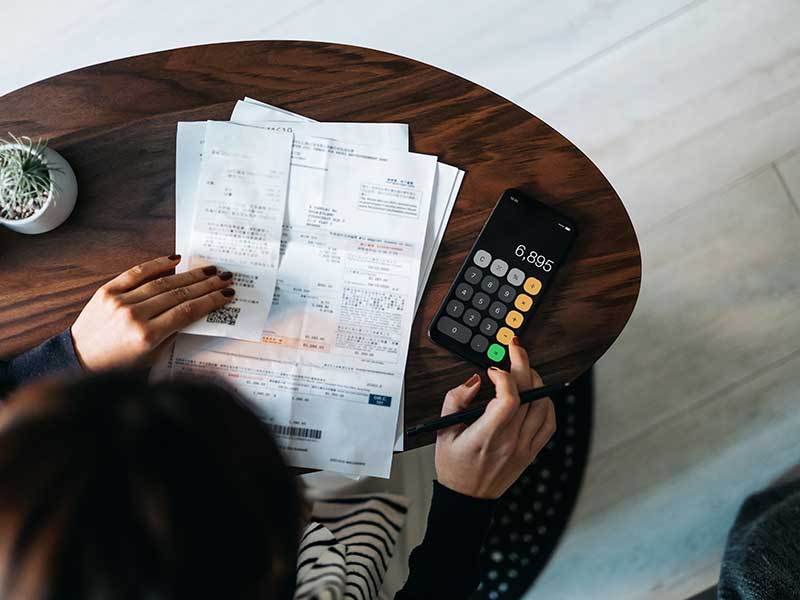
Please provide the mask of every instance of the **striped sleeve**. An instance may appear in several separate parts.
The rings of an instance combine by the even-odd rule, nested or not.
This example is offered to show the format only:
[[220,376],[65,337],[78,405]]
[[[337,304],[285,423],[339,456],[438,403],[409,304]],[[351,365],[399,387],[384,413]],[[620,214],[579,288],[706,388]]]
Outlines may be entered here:
[[[370,600],[380,597],[382,583],[407,513],[407,502],[403,497],[389,494],[372,494],[317,500],[312,509],[312,522],[304,532],[298,558],[298,573],[296,599],[339,598]],[[338,592],[332,592],[334,564],[340,567],[337,572]],[[341,562],[330,556],[336,549],[341,551]],[[323,572],[329,576],[325,579],[319,576]],[[323,594],[323,582],[327,587]]]

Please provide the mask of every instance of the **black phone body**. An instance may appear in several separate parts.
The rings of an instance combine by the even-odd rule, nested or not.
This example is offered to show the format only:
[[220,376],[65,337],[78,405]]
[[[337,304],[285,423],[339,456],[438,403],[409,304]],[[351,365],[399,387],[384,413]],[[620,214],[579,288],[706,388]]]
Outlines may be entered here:
[[566,257],[577,235],[576,223],[557,211],[514,189],[509,189],[502,194],[456,277],[428,329],[428,336],[437,344],[474,363],[485,367],[496,366],[507,370],[509,366],[508,349],[511,339],[524,331]]

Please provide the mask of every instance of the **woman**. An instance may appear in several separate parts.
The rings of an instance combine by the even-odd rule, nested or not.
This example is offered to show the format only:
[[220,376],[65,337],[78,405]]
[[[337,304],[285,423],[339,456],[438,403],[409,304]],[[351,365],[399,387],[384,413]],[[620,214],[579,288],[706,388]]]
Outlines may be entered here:
[[[5,598],[264,598],[337,597],[335,587],[320,587],[324,578],[295,578],[305,508],[293,477],[284,465],[266,426],[232,392],[209,384],[176,382],[149,384],[143,378],[112,371],[145,363],[179,329],[231,300],[230,275],[209,268],[170,275],[181,258],[173,255],[132,268],[99,289],[70,330],[0,367],[0,378],[6,391],[52,371],[102,373],[70,383],[40,383],[17,390],[0,413],[0,594]],[[396,598],[459,598],[468,596],[479,582],[479,550],[496,502],[546,444],[555,429],[555,412],[549,398],[520,407],[519,392],[542,384],[517,341],[510,347],[511,373],[492,368],[487,374],[497,390],[484,415],[473,424],[456,426],[438,433],[436,448],[437,476],[425,539],[410,555],[408,580]],[[476,374],[445,396],[442,415],[465,408],[477,396],[481,378]],[[357,589],[360,597],[375,597],[379,591],[367,581]]]

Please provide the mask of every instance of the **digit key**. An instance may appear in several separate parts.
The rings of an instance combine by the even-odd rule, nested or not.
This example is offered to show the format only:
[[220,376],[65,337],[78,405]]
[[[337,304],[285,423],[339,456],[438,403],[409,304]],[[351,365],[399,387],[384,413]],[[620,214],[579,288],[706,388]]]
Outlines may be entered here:
[[481,292],[477,292],[474,296],[472,300],[472,305],[479,309],[484,309],[489,306],[490,298],[488,295]]
[[453,299],[448,302],[446,307],[446,311],[449,316],[456,318],[460,317],[464,310],[464,304],[457,300]]
[[455,293],[455,296],[461,300],[467,301],[473,296],[474,290],[471,286],[465,283],[462,283],[457,286]]
[[437,323],[437,329],[442,333],[450,337],[463,344],[467,344],[472,336],[471,330],[466,326],[461,324],[447,316],[442,316]]
[[513,328],[519,328],[523,321],[523,315],[515,310],[511,310],[506,316],[505,320],[506,324]]
[[515,289],[509,285],[505,284],[499,288],[498,297],[505,302],[511,302],[515,297],[517,293]]
[[506,305],[502,302],[498,301],[494,301],[490,306],[488,310],[489,315],[493,318],[499,320],[503,318],[507,313],[507,309]]
[[473,327],[477,326],[481,319],[481,315],[476,309],[471,308],[466,310],[463,317],[463,321],[468,325]]
[[482,276],[482,271],[476,267],[471,266],[464,272],[464,279],[469,283],[475,285],[481,280]]
[[480,331],[485,335],[490,336],[494,335],[498,328],[498,323],[492,319],[487,317],[483,319],[480,325]]
[[492,293],[497,289],[499,284],[499,280],[495,277],[491,275],[486,275],[488,276],[484,277],[480,284],[481,290],[482,288],[485,292]]

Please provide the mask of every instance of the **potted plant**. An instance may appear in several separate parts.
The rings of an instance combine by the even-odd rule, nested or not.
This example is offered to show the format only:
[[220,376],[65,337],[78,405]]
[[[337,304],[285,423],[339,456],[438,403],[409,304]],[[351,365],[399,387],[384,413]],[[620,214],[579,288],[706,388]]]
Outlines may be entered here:
[[64,222],[73,210],[77,195],[77,183],[73,170],[62,156],[47,146],[45,141],[33,142],[29,137],[18,138],[9,133],[11,140],[0,140],[0,224],[21,233],[36,234],[50,231]]

